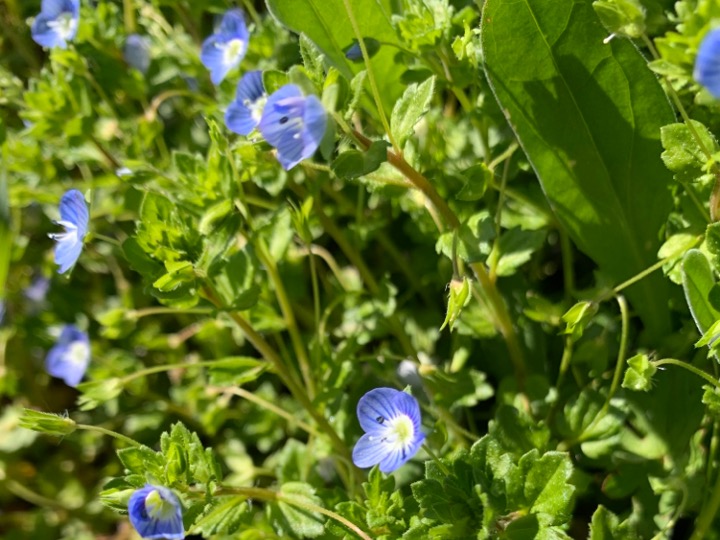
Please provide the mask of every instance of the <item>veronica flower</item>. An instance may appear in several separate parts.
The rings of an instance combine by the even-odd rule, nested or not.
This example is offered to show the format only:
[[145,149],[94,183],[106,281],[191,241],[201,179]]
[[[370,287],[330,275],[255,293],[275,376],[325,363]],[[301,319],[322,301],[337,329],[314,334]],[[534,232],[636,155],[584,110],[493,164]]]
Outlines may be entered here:
[[145,74],[149,68],[150,62],[150,55],[149,42],[146,37],[136,34],[132,34],[127,37],[123,50],[123,56],[128,65]]
[[64,194],[60,202],[60,220],[55,223],[66,228],[65,232],[50,234],[50,238],[58,242],[55,248],[55,261],[60,267],[58,273],[64,273],[76,263],[82,250],[83,240],[87,233],[89,217],[88,210],[83,194],[74,188]]
[[41,11],[36,17],[31,28],[32,37],[35,42],[44,47],[50,48],[57,47],[65,49],[67,45],[76,35],[79,21],[79,0],[42,0]]
[[159,486],[148,485],[135,491],[131,496],[128,503],[128,512],[130,521],[142,538],[149,539],[183,539],[185,535],[180,502],[175,494],[167,488]]
[[693,76],[697,82],[706,87],[715,98],[720,97],[720,28],[708,32],[701,43],[697,54]]
[[327,114],[318,98],[312,95],[304,96],[298,86],[289,84],[280,88],[267,99],[259,125],[259,129],[265,139],[277,149],[277,157],[283,167],[288,170],[295,166],[301,161],[313,155],[320,143],[324,135],[327,123]]
[[366,433],[359,439],[352,452],[352,459],[356,466],[364,468],[379,464],[380,471],[387,473],[394,471],[415,455],[426,437],[421,430],[421,419],[420,410],[417,400],[409,394],[390,388],[377,388],[366,393],[358,402],[357,415],[361,426]]
[[241,135],[247,136],[256,128],[260,121],[267,98],[263,84],[261,71],[252,71],[245,74],[238,83],[235,100],[229,105],[225,115],[225,121],[228,128],[232,131]]
[[50,349],[46,358],[46,370],[52,376],[63,379],[68,386],[76,387],[82,379],[90,361],[90,347],[88,335],[73,325],[65,325],[55,346]]
[[233,9],[226,12],[217,31],[203,42],[201,53],[201,62],[210,70],[212,82],[217,85],[224,79],[228,72],[239,64],[246,52],[249,38],[249,34],[244,19],[242,11],[238,9]]

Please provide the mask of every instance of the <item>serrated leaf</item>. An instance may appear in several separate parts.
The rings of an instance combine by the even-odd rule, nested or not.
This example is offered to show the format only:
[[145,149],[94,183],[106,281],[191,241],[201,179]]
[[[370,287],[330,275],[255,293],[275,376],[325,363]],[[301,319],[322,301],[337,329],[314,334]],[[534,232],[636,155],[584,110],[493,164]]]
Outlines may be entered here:
[[619,518],[613,513],[606,509],[604,506],[600,505],[594,513],[590,525],[590,531],[588,540],[635,540],[639,538],[631,528],[631,526],[626,522],[621,523]]
[[290,533],[300,537],[314,538],[323,534],[325,520],[323,515],[309,508],[308,506],[322,506],[322,502],[315,494],[315,490],[311,485],[300,482],[289,482],[282,485],[279,493],[278,502],[270,505],[279,512],[271,512],[273,519],[273,524],[280,533]]
[[192,530],[193,534],[200,534],[204,536],[209,536],[218,534],[229,535],[237,533],[241,528],[247,526],[251,521],[252,514],[248,511],[249,507],[244,497],[217,498],[205,511],[199,519],[195,521]]
[[708,259],[702,252],[696,249],[691,249],[685,255],[682,262],[682,280],[686,301],[699,331],[703,335],[720,317],[720,312],[713,307],[709,300],[710,293],[716,282]]
[[409,85],[404,92],[393,108],[390,121],[390,126],[391,132],[398,146],[402,148],[407,139],[411,136],[417,123],[428,110],[433,95],[435,78],[431,77],[422,83]]
[[674,123],[661,127],[661,141],[665,150],[662,154],[662,158],[667,168],[675,173],[674,178],[680,182],[691,182],[701,180],[707,173],[708,157],[698,143],[695,134],[699,136],[705,149],[712,154],[716,153],[718,149],[717,142],[710,132],[700,121],[690,120],[694,129],[692,130],[684,123]]
[[624,376],[622,387],[632,390],[641,391],[649,391],[652,387],[652,378],[658,369],[650,362],[648,356],[644,354],[640,354],[627,359],[628,368]]

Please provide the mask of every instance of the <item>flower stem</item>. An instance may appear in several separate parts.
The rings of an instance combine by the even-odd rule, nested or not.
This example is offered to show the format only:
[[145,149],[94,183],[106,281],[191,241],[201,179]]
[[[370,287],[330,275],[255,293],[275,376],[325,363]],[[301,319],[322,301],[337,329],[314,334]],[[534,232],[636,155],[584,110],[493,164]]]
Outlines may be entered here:
[[705,539],[720,507],[720,474],[718,474],[711,495],[710,499],[702,509],[700,514],[696,522],[695,528],[689,540],[700,540]]
[[139,447],[144,445],[126,436],[111,430],[97,426],[90,425],[84,424],[76,424],[76,428],[78,429],[97,432],[117,439],[127,443],[132,446],[136,446]]
[[670,358],[666,358],[650,362],[656,367],[659,367],[663,365],[675,365],[683,368],[702,378],[715,387],[720,389],[720,382],[707,373],[683,361]]
[[423,443],[422,447],[431,457],[441,470],[446,476],[450,476],[451,474],[450,470],[445,466],[437,455],[430,447],[427,443]]

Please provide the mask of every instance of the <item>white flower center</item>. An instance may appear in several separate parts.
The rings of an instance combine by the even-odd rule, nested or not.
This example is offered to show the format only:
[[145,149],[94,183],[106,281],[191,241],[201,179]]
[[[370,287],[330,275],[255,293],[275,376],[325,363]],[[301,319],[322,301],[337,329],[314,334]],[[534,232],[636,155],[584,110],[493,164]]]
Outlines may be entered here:
[[411,419],[406,415],[400,415],[392,419],[387,422],[388,430],[392,435],[387,441],[392,442],[399,447],[405,447],[413,441],[415,433],[414,425]]
[[164,499],[158,490],[153,490],[145,497],[145,506],[146,512],[150,518],[160,520],[167,520],[173,517],[175,513],[175,508],[172,503]]
[[75,244],[78,240],[78,229],[76,225],[68,221],[61,220],[62,221],[55,222],[66,229],[66,231],[61,233],[53,233],[49,234],[49,237],[59,242],[69,242]]
[[243,104],[250,110],[251,116],[256,123],[260,122],[265,105],[268,97],[264,94],[258,98],[254,101],[250,101],[249,99],[244,100]]
[[69,346],[64,356],[65,360],[74,365],[80,366],[84,366],[87,362],[90,352],[88,344],[82,341],[74,341]]
[[59,15],[57,19],[48,22],[48,27],[53,28],[60,38],[67,41],[73,37],[75,33],[77,25],[77,21],[70,12],[64,12]]
[[229,65],[235,63],[240,55],[242,55],[245,49],[245,42],[240,39],[234,39],[224,44],[224,54],[223,61],[225,65]]

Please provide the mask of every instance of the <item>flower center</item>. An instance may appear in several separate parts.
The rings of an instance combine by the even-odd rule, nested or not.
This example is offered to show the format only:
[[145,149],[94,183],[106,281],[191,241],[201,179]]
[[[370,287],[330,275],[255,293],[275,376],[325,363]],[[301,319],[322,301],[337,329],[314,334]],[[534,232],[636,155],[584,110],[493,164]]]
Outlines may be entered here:
[[74,341],[69,346],[65,355],[65,359],[69,362],[76,365],[84,365],[87,361],[90,352],[88,344],[82,341]]
[[61,38],[65,40],[69,40],[74,36],[77,22],[71,12],[63,12],[53,21],[48,21],[48,26],[54,29]]
[[175,513],[175,508],[172,503],[164,499],[158,490],[153,490],[145,497],[145,506],[146,512],[151,519],[166,520],[173,517]]
[[389,438],[389,442],[392,442],[399,447],[404,447],[408,445],[413,441],[415,433],[414,425],[411,419],[406,415],[402,414],[388,421],[387,426],[388,432],[393,435]]
[[233,39],[225,44],[224,53],[224,63],[227,65],[231,64],[237,61],[238,57],[243,54],[245,48],[245,44],[243,40],[239,39]]
[[257,123],[259,123],[262,117],[262,114],[268,97],[264,94],[258,98],[254,102],[247,99],[242,103],[249,109],[252,119]]

